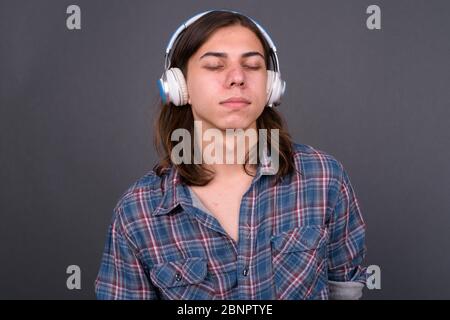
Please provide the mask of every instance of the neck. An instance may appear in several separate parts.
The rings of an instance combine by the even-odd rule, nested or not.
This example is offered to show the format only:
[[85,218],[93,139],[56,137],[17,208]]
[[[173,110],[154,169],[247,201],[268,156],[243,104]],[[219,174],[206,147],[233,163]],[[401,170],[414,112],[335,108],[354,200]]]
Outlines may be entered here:
[[[256,161],[257,157],[257,149],[258,139],[256,122],[246,129],[222,129],[214,128],[215,130],[206,132],[209,128],[196,127],[196,138],[199,146],[201,141],[201,147],[202,165],[206,168],[213,171],[215,174],[214,180],[229,180],[235,178],[239,178],[247,174],[244,169],[243,164],[245,161],[245,155],[248,154],[247,166],[246,167],[248,172],[253,175],[256,173],[257,165]],[[254,157],[252,158],[250,150],[254,151]]]

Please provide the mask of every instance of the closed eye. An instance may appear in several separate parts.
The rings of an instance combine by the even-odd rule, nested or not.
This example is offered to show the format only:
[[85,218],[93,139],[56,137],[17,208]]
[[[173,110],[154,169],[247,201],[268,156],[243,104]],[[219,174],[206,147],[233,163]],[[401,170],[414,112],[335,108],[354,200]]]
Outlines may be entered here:
[[252,70],[258,70],[262,67],[258,66],[243,66],[246,68]]
[[217,70],[221,68],[223,68],[223,67],[222,65],[219,65],[215,66],[205,66],[204,68],[208,69],[209,70]]

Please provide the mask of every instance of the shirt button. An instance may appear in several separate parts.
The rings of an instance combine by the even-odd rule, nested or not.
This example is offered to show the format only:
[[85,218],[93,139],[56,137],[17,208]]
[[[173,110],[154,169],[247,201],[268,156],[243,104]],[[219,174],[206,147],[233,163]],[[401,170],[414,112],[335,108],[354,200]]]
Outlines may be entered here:
[[182,277],[180,273],[177,273],[176,276],[176,281],[181,281]]
[[245,268],[243,271],[243,276],[247,276],[248,274],[248,268]]

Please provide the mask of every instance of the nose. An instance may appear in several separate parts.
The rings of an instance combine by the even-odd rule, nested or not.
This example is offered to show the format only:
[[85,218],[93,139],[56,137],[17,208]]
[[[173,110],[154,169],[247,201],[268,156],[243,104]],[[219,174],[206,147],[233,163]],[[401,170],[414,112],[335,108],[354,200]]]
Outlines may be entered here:
[[245,74],[241,67],[237,67],[233,69],[228,72],[226,81],[227,87],[231,87],[235,86],[240,87],[244,87],[246,82],[245,81]]

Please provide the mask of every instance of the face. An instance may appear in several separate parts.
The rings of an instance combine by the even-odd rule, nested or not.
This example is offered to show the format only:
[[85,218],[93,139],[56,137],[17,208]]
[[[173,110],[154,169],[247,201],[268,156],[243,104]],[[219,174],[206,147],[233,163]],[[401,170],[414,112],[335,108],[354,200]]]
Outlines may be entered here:
[[218,29],[197,51],[188,61],[186,79],[189,96],[189,102],[192,107],[194,119],[202,121],[202,129],[215,128],[223,130],[228,128],[235,129],[256,128],[256,120],[263,111],[266,104],[267,94],[266,96],[267,69],[265,63],[263,46],[258,38],[250,29],[237,25]]

